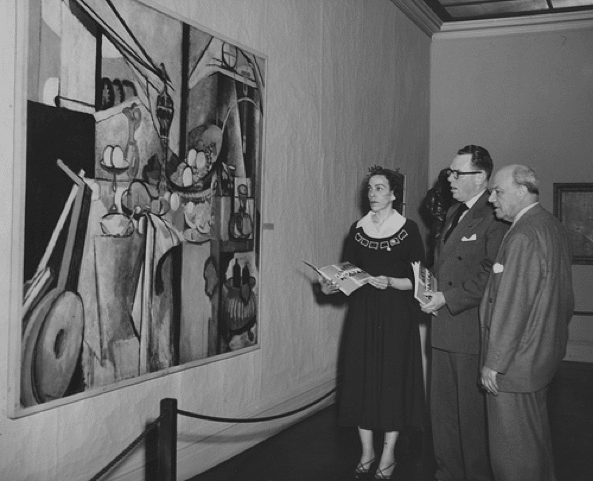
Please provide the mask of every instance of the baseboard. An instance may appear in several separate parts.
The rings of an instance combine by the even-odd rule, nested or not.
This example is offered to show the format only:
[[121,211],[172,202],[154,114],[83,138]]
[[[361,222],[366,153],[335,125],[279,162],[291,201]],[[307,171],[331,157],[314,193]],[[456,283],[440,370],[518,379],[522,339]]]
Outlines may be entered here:
[[[177,480],[186,480],[211,468],[248,449],[335,402],[335,394],[333,394],[308,409],[287,417],[259,423],[244,423],[230,424],[222,423],[220,431],[207,437],[201,437],[199,431],[196,435],[196,442],[177,449]],[[232,417],[245,418],[265,417],[283,413],[298,409],[312,402],[335,388],[337,383],[336,377],[332,377],[302,386],[284,393],[282,397],[269,401],[256,410],[241,414],[233,414]],[[146,468],[144,464],[129,471],[125,469],[109,474],[109,480],[125,480],[134,481],[147,479]]]

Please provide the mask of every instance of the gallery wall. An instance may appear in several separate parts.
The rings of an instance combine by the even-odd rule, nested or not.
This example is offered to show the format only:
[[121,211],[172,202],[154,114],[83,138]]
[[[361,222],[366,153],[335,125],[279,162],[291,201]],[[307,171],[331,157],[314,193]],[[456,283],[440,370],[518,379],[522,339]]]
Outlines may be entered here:
[[[535,169],[541,181],[540,200],[544,207],[553,212],[553,183],[592,183],[592,20],[583,28],[562,25],[527,31],[520,28],[500,36],[495,28],[493,34],[438,35],[434,37],[431,49],[431,119],[429,178],[433,183],[441,168],[448,167],[457,149],[467,144],[479,144],[488,149],[493,157],[496,169],[508,164],[527,164]],[[589,315],[575,315],[570,325],[570,338],[566,360],[592,362],[592,264],[573,266],[574,288],[576,299],[575,310]]]
[[[388,0],[335,0],[313,1],[289,0],[203,0],[191,2],[180,0],[144,1],[266,55],[268,61],[261,245],[260,347],[256,350],[103,392],[25,416],[10,417],[8,406],[17,385],[20,326],[14,316],[19,310],[21,287],[13,285],[9,276],[0,277],[0,470],[0,479],[33,480],[89,479],[117,455],[158,416],[160,398],[177,398],[180,409],[218,416],[243,417],[269,415],[302,406],[333,389],[336,383],[339,344],[345,305],[321,299],[312,285],[312,277],[300,259],[325,264],[339,260],[343,240],[351,223],[361,215],[359,189],[368,167],[374,164],[400,169],[407,177],[407,215],[419,223],[418,207],[427,189],[429,145],[429,105],[430,39]],[[0,81],[1,148],[0,177],[3,228],[0,232],[0,273],[13,273],[21,252],[23,135],[22,124],[13,124],[22,108],[23,74],[16,50],[16,2],[0,2],[0,29],[4,33],[1,54],[4,75]],[[262,425],[224,425],[180,418],[178,442],[178,479],[188,478],[251,446],[305,414]],[[146,452],[143,443],[106,477],[110,479],[145,479]]]

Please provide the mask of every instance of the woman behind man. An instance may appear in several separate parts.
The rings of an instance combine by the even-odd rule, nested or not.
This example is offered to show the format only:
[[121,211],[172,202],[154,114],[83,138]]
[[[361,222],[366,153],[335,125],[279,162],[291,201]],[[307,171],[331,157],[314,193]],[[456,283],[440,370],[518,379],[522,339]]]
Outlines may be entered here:
[[[339,425],[358,427],[362,448],[361,458],[355,469],[355,476],[361,478],[372,474],[375,466],[375,479],[389,480],[396,466],[394,448],[400,432],[406,427],[421,427],[424,413],[424,392],[418,323],[423,315],[412,293],[414,279],[411,264],[414,260],[424,263],[423,243],[417,225],[404,217],[393,208],[402,201],[398,197],[402,191],[399,176],[395,171],[374,166],[367,178],[367,189],[370,212],[351,227],[345,248],[344,258],[374,276],[370,282],[351,294],[345,328],[342,384],[339,400]],[[377,461],[373,441],[374,430],[384,432],[384,441],[381,457]],[[332,294],[339,291],[332,281],[320,279],[323,294]]]

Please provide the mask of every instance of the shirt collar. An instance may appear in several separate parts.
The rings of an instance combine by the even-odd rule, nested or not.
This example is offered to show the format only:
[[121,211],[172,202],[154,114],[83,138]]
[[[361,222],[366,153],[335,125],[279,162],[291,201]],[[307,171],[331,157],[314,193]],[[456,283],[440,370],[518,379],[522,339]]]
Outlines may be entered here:
[[369,236],[377,238],[382,238],[391,236],[400,230],[406,221],[406,218],[396,211],[381,225],[379,230],[376,225],[372,220],[373,211],[369,211],[369,213],[359,220],[356,227],[361,227],[365,233]]
[[465,203],[469,209],[473,207],[474,205],[483,194],[486,190],[487,189],[483,189],[483,190],[466,202]]
[[529,210],[538,204],[540,203],[538,201],[534,203],[527,206],[520,211],[518,213],[515,217],[513,223],[512,222],[512,227],[516,224],[519,219]]

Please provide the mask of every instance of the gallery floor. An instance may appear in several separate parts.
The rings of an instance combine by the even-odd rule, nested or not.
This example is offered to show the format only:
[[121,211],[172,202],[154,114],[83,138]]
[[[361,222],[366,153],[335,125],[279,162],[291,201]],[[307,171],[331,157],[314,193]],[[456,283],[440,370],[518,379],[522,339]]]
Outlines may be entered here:
[[[336,423],[336,408],[333,404],[271,438],[223,463],[195,477],[190,480],[349,480],[359,455],[358,437],[355,430],[338,427]],[[555,462],[558,480],[593,480],[593,394],[592,363],[564,362],[550,389],[549,398],[549,411],[553,436]],[[397,448],[401,461],[393,475],[393,480],[433,480],[435,465],[429,436],[423,438],[421,434],[415,434],[408,437],[402,437]]]

